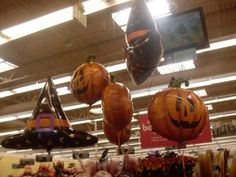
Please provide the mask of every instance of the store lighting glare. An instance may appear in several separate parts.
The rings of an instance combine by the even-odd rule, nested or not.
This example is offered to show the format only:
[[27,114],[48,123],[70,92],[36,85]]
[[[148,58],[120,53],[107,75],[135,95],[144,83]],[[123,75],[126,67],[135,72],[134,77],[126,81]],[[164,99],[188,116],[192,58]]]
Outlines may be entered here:
[[1,98],[13,95],[14,93],[14,92],[7,90],[8,91],[4,91],[0,92],[0,98]]
[[170,64],[157,67],[157,69],[159,72],[159,73],[163,75],[166,74],[177,72],[188,70],[196,68],[194,64],[194,61],[192,60],[187,60],[189,61],[185,61],[183,62]]
[[0,58],[0,73],[15,69],[16,68],[18,68],[18,66],[4,60],[5,59]]
[[201,97],[203,97],[207,96],[207,93],[205,89],[202,89],[198,90],[194,90],[194,93]]
[[13,92],[19,94],[19,93],[23,93],[39,89],[43,88],[45,84],[45,82],[41,82],[43,83],[38,83],[25,86],[17,88],[12,90]]
[[109,73],[115,72],[127,69],[126,63],[121,63],[119,64],[114,65],[110,66],[107,66],[106,69]]
[[216,98],[209,100],[204,101],[205,104],[211,104],[221,102],[229,101],[236,100],[236,96],[226,96],[228,97]]
[[71,76],[64,76],[59,78],[53,79],[53,83],[56,85],[57,85],[69,82],[71,81]]
[[[167,0],[152,0],[148,2],[147,1],[147,5],[153,17],[161,17],[159,16],[169,15],[170,13],[169,4],[168,6]],[[117,12],[114,12],[112,15],[113,20],[121,27],[122,27],[122,30],[126,31],[126,27],[128,20],[131,9],[132,8],[128,8],[121,10]]]
[[32,112],[30,113],[21,114],[17,115],[18,120],[19,119],[23,119],[28,118],[32,116]]
[[66,86],[58,88],[56,90],[59,96],[66,95],[66,94],[70,94],[72,92],[67,88],[69,87]]
[[0,119],[0,123],[6,122],[13,121],[17,119],[17,117],[13,116],[9,116],[1,118]]
[[212,120],[226,117],[236,116],[236,112],[224,112],[222,113],[210,116],[209,119]]
[[8,40],[4,38],[0,37],[0,45],[4,44],[4,43],[8,42]]
[[12,153],[16,153],[25,152],[32,151],[32,149],[24,149],[22,150],[16,150],[6,151],[6,153],[9,153],[7,154]]
[[21,132],[18,130],[14,130],[14,131],[0,132],[0,136],[4,136],[13,135]]
[[205,49],[199,50],[196,51],[197,55],[198,54],[206,52],[215,50],[229,47],[234,46],[236,45],[236,38],[232,38],[232,39],[225,40],[217,42],[210,43],[210,47]]
[[213,110],[213,108],[212,104],[207,104],[209,105],[206,105],[208,109],[209,110]]
[[73,7],[69,7],[62,9],[46,15],[40,17],[23,23],[10,27],[1,31],[4,35],[8,36],[11,40],[19,38],[39,31],[56,25],[69,21],[73,19]]

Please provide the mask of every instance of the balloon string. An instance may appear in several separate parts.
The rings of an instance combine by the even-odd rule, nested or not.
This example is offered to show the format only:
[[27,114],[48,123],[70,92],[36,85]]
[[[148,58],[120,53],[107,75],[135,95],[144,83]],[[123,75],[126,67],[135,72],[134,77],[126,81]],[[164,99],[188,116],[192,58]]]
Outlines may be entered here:
[[185,167],[184,156],[182,153],[181,158],[182,164],[184,177],[186,177]]

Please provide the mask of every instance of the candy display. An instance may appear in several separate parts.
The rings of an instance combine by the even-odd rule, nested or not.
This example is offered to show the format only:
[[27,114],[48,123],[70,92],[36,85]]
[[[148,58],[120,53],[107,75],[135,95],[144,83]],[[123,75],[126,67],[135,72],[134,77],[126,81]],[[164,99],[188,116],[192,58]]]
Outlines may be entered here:
[[55,89],[51,78],[49,78],[46,83],[39,96],[37,104],[33,112],[32,116],[27,122],[26,128],[22,133],[10,136],[6,138],[2,141],[2,146],[6,148],[21,149],[30,149],[28,148],[37,149],[45,149],[50,152],[54,148],[62,148],[83,147],[96,144],[98,140],[97,137],[91,135],[85,132],[80,131],[72,129],[69,121],[61,106],[60,100]]
[[86,63],[83,64],[77,68],[74,72],[72,76],[71,83],[71,87],[73,95],[79,102],[84,103],[91,105],[101,99],[102,94],[103,90],[109,83],[109,78],[108,73],[104,67],[100,64],[93,61],[96,57],[93,55],[89,55],[87,58]]
[[127,29],[125,34],[127,47],[126,50],[126,60],[128,72],[133,81],[138,85],[141,84],[151,75],[158,65],[163,53],[163,49],[161,40],[159,32],[158,32],[154,21],[144,0],[135,0],[130,13],[127,25]]
[[207,107],[204,104],[201,98],[192,91],[190,90],[180,88],[180,84],[184,83],[188,86],[188,81],[181,78],[179,79],[172,78],[172,79],[169,85],[169,88],[159,92],[154,95],[148,107],[148,114],[150,122],[152,126],[153,131],[158,133],[162,136],[175,141],[182,143],[185,141],[193,139],[197,137],[202,131],[205,125],[207,120],[209,119]]

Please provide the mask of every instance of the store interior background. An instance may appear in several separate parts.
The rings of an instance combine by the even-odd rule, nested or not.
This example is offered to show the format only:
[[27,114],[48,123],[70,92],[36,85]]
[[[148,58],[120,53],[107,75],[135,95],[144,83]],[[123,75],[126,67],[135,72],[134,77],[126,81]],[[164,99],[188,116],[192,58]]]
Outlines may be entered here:
[[[132,124],[132,135],[129,141],[125,146],[134,147],[135,156],[145,156],[150,149],[140,149],[138,116],[146,110],[148,103],[155,92],[167,86],[169,79],[173,76],[189,79],[192,90],[201,90],[203,102],[208,105],[212,129],[225,125],[236,125],[236,55],[236,0],[230,0],[168,0],[171,5],[170,14],[173,9],[177,12],[198,7],[203,7],[210,46],[207,50],[197,50],[197,59],[193,60],[194,68],[188,69],[188,66],[178,66],[179,71],[161,75],[157,69],[148,80],[137,86],[131,80],[125,67],[125,41],[124,30],[113,20],[112,14],[131,6],[132,0],[101,0],[94,4],[88,4],[96,1],[58,0],[47,1],[8,0],[0,2],[0,20],[1,24],[0,41],[0,135],[0,141],[7,136],[24,130],[26,122],[35,106],[39,94],[47,77],[52,76],[64,109],[71,122],[74,129],[85,131],[98,136],[99,140],[96,148],[100,154],[104,148],[108,146],[110,154],[116,155],[116,147],[107,141],[102,129],[102,111],[99,103],[94,104],[89,114],[86,113],[88,107],[80,104],[71,94],[69,84],[72,72],[84,62],[84,57],[93,52],[97,57],[96,61],[102,64],[111,71],[115,71],[116,81],[123,83],[131,90],[135,111]],[[16,25],[74,5],[77,9],[77,14],[84,10],[86,16],[80,15],[73,18],[73,14],[66,19],[72,8],[67,9],[67,15],[63,15],[65,21],[55,26],[27,35],[21,34],[27,31],[15,31],[5,30]],[[208,149],[229,148],[233,152],[236,148],[235,136],[223,136],[219,138],[213,138],[211,143],[191,145],[185,152],[202,151]],[[0,163],[9,164],[22,157],[31,157],[37,154],[45,153],[45,150],[36,150],[16,151],[0,147]],[[57,159],[70,159],[72,155],[72,149],[55,149],[51,152]],[[82,152],[89,152],[92,159],[95,155],[95,146],[86,148],[73,149]],[[14,64],[17,68],[7,71],[1,71],[6,62],[1,59]],[[157,0],[157,6],[159,12],[163,0]],[[52,23],[64,19],[60,17],[50,21]],[[164,66],[168,64],[163,60],[159,66]],[[0,164],[0,172],[4,171],[8,174],[6,169],[2,169]],[[87,3],[88,7],[83,9],[83,5]],[[111,67],[118,64],[117,68]],[[30,85],[33,85],[33,90]]]

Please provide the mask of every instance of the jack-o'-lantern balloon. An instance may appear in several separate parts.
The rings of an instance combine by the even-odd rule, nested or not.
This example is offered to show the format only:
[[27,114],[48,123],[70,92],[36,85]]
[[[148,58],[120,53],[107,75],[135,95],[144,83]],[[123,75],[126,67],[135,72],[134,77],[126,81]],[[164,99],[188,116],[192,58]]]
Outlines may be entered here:
[[149,10],[144,0],[135,0],[130,12],[129,19],[127,25],[127,29],[125,34],[127,47],[126,50],[126,60],[128,72],[133,81],[138,85],[143,83],[153,72],[158,65],[163,54],[163,48],[159,33],[156,27],[155,23]]
[[192,91],[190,90],[180,88],[181,83],[185,82],[187,86],[189,82],[180,78],[179,80],[172,78],[168,89],[167,89],[155,94],[148,107],[148,116],[154,132],[156,132],[165,137],[171,140],[177,141],[181,143],[185,141],[193,139],[197,137],[202,131],[207,121],[208,117],[208,111],[201,98]]
[[124,85],[122,83],[114,82],[114,77],[115,76],[111,75],[111,81],[109,85],[104,89],[102,97],[102,105],[104,117],[104,121],[111,127],[114,129],[122,129],[127,125],[129,124],[132,118],[133,110],[133,106],[129,89]]
[[111,128],[108,124],[103,121],[103,126],[104,132],[106,136],[109,141],[110,142],[116,145],[120,146],[129,140],[129,139],[131,135],[131,123],[130,123],[124,128],[120,130],[118,130]]
[[101,64],[91,61],[95,59],[95,56],[91,55],[87,58],[86,63],[85,63],[77,68],[74,72],[72,76],[71,84],[71,87],[73,95],[79,102],[84,103],[91,105],[101,99],[102,94],[103,90],[109,83],[109,76],[107,70]]

